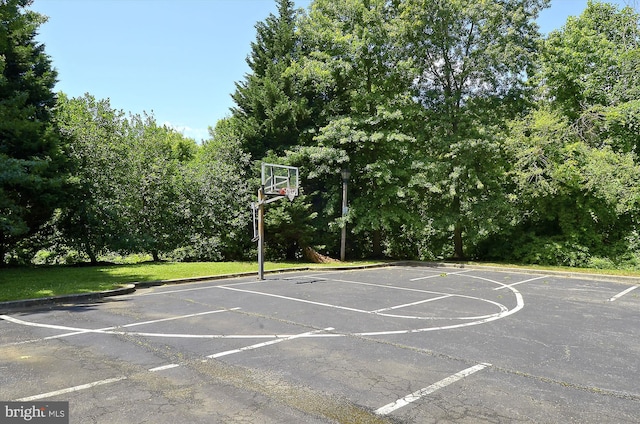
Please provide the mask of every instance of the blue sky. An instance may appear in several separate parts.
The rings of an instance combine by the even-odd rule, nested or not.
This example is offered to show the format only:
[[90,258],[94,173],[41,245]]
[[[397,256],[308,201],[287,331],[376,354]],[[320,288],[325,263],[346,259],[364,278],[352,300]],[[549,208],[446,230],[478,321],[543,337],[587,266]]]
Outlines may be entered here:
[[[81,96],[87,92],[99,99],[110,98],[111,107],[133,113],[152,112],[158,123],[169,125],[199,141],[208,137],[207,128],[229,114],[236,81],[241,81],[249,69],[245,61],[250,49],[250,43],[255,40],[255,23],[278,11],[274,0],[36,0],[30,8],[49,17],[49,21],[40,27],[38,40],[43,43],[58,73],[58,83],[55,89],[72,97]],[[538,21],[543,33],[562,27],[569,15],[578,15],[586,8],[587,0],[552,0],[552,7],[543,12]],[[312,0],[295,0],[296,7],[307,8]],[[613,3],[624,5],[626,0],[612,0]]]

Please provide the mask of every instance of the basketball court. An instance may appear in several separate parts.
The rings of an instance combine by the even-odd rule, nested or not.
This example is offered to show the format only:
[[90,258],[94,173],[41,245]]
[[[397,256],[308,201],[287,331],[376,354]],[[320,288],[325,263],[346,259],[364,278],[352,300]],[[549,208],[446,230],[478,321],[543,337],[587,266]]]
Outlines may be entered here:
[[570,423],[637,422],[640,409],[639,361],[640,353],[640,290],[637,285],[548,275],[507,272],[486,269],[404,265],[369,269],[296,272],[266,275],[264,281],[251,277],[154,287],[97,303],[65,306],[5,315],[0,319],[0,399],[15,401],[69,401],[71,422],[94,423],[328,423],[416,423],[449,422],[463,423],[564,422]]

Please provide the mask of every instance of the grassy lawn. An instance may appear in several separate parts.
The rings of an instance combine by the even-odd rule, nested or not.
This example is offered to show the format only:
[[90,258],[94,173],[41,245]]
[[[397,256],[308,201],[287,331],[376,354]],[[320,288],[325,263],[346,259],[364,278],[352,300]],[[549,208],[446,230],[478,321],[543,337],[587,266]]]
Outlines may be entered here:
[[[114,289],[125,283],[151,281],[241,273],[246,272],[257,272],[258,267],[257,262],[229,262],[215,263],[211,262],[195,263],[178,263],[164,262],[121,265],[113,265],[90,267],[48,266],[24,268],[14,268],[0,269],[0,302],[5,301],[29,299],[70,294],[79,294]],[[265,271],[284,268],[302,268],[321,265],[302,263],[275,263],[265,262]],[[359,265],[367,262],[345,263],[339,265]],[[326,264],[330,266],[336,264]]]

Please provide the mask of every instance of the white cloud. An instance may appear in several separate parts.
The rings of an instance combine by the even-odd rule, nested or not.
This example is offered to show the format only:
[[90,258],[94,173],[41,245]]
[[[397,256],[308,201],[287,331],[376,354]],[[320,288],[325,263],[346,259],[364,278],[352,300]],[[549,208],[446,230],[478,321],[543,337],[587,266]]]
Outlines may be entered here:
[[186,137],[192,138],[199,142],[208,138],[209,134],[208,129],[204,129],[192,128],[187,125],[177,124],[172,123],[168,121],[166,121],[161,124],[176,131],[180,133]]

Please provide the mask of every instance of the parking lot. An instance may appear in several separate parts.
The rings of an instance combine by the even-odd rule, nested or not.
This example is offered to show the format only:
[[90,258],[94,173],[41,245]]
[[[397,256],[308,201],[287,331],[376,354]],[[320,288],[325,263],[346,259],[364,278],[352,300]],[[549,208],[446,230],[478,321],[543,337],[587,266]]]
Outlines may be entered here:
[[71,423],[437,423],[637,423],[640,416],[640,289],[633,283],[486,269],[431,266],[393,266],[370,269],[296,272],[267,275],[265,282],[249,277],[154,287],[90,304],[67,305],[3,315],[0,320],[0,401],[69,401]]

